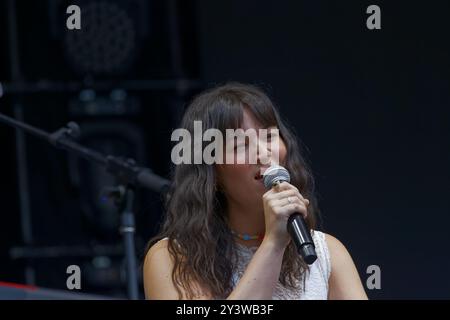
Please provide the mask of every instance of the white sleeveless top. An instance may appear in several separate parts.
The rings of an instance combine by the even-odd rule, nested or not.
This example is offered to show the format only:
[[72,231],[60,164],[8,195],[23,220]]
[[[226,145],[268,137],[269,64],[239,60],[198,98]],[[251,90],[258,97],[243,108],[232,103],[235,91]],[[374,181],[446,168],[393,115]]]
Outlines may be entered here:
[[[278,280],[272,298],[274,300],[326,300],[328,296],[328,282],[331,270],[330,256],[325,238],[325,234],[319,231],[313,230],[312,232],[312,236],[315,246],[317,255],[317,259],[313,264],[309,266],[309,270],[302,276],[306,276],[305,283],[305,290],[303,290],[303,281],[300,279],[299,289],[291,289],[284,287]],[[233,289],[244,273],[255,252],[258,248],[257,246],[249,247],[236,243],[239,250],[239,261],[236,270],[238,271],[233,274]]]
[[[325,238],[325,234],[319,231],[312,230],[312,237],[314,242],[317,255],[317,260],[313,264],[309,266],[309,270],[302,276],[306,276],[305,283],[305,290],[303,290],[303,281],[300,279],[299,289],[291,289],[284,287],[278,280],[272,298],[274,300],[326,300],[328,296],[328,282],[331,271],[330,255]],[[238,243],[236,243],[239,251],[238,254],[238,263],[235,269],[236,271],[232,277],[232,286],[234,288],[244,273],[247,267],[258,247],[248,247]],[[168,239],[167,237],[162,240]]]

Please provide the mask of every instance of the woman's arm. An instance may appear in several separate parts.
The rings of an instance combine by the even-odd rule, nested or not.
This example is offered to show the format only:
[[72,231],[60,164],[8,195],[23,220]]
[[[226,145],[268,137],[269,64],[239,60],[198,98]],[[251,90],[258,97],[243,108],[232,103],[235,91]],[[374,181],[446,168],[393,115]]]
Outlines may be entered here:
[[[270,241],[263,241],[250,262],[240,280],[227,299],[231,300],[238,299],[263,299],[268,300],[272,299],[272,294],[279,277],[284,251]],[[144,279],[144,286],[146,299],[173,300],[178,300],[178,295],[172,280],[172,276],[173,262],[169,254],[167,247],[167,240],[161,240],[150,249],[145,259],[143,271]],[[198,286],[194,285],[194,289],[197,293],[194,299],[213,299],[210,294]],[[187,299],[184,291],[182,299]]]
[[325,234],[326,240],[330,254],[331,266],[331,272],[329,280],[329,289],[328,298],[331,300],[342,300],[346,299],[351,300],[364,300],[368,299],[362,284],[357,270],[349,253],[343,244],[337,239],[331,235]]
[[252,258],[240,280],[230,295],[226,300],[247,300],[251,299],[260,300],[272,300],[273,292],[278,281],[280,273],[285,248],[281,248],[270,241],[264,239]]

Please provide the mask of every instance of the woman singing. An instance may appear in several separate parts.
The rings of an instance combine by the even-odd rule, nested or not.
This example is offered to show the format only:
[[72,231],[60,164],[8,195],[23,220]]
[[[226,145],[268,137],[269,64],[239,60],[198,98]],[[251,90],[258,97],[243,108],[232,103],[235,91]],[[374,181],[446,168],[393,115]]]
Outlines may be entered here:
[[[209,164],[180,164],[175,167],[172,185],[167,198],[167,212],[161,232],[150,240],[143,267],[145,295],[149,299],[368,299],[351,257],[342,243],[332,236],[317,230],[316,222],[319,211],[314,189],[314,180],[301,148],[290,128],[285,124],[271,100],[259,89],[253,86],[236,83],[229,83],[204,92],[197,96],[188,107],[182,121],[182,127],[194,135],[194,121],[202,121],[202,130],[216,128],[226,136],[226,129],[273,129],[267,140],[277,142],[278,152],[272,152],[268,143],[258,145],[268,152],[258,152],[255,163],[228,162]],[[307,265],[298,253],[286,227],[289,216],[296,212],[302,214],[311,233],[318,258],[313,264]],[[287,169],[291,176],[290,182],[284,182],[267,191],[260,175],[275,161]],[[232,149],[234,160],[246,146]],[[225,139],[223,149],[231,142]],[[277,159],[270,158],[276,153]]]

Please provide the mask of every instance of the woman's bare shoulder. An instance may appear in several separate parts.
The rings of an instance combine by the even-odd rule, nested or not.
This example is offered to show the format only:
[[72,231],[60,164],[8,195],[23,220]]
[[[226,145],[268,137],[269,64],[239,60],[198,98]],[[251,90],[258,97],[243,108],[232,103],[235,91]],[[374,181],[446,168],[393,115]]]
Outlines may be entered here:
[[171,300],[179,299],[171,280],[171,276],[173,265],[168,249],[168,239],[162,239],[151,246],[146,255],[143,266],[144,290],[147,299]]
[[331,263],[331,273],[329,281],[329,299],[367,299],[367,297],[357,270],[352,258],[347,249],[342,242],[332,235],[325,233],[325,237],[330,255]]
[[144,265],[150,262],[151,258],[157,254],[158,258],[162,258],[166,256],[169,252],[168,251],[168,238],[163,238],[152,245],[147,252],[145,257],[144,264]]
[[[159,300],[178,300],[179,296],[172,280],[172,274],[174,266],[173,258],[169,252],[168,245],[169,242],[167,238],[164,238],[152,245],[148,251],[145,258],[143,267],[144,287],[146,299]],[[205,290],[200,290],[198,285],[193,284],[194,293],[196,293],[194,299],[211,299],[210,295],[204,294]],[[186,299],[186,295],[183,289],[180,289],[182,293],[182,299]]]
[[327,245],[330,251],[334,251],[338,253],[342,253],[346,251],[348,251],[347,250],[343,243],[335,237],[334,236],[327,233],[324,233]]

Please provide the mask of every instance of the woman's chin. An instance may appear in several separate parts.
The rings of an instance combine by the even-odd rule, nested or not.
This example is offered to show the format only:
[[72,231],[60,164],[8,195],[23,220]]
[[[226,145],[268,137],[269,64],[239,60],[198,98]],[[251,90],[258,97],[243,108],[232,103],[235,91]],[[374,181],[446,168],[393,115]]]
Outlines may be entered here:
[[256,186],[256,190],[261,191],[264,193],[267,191],[264,185],[263,179],[254,179],[255,184]]

